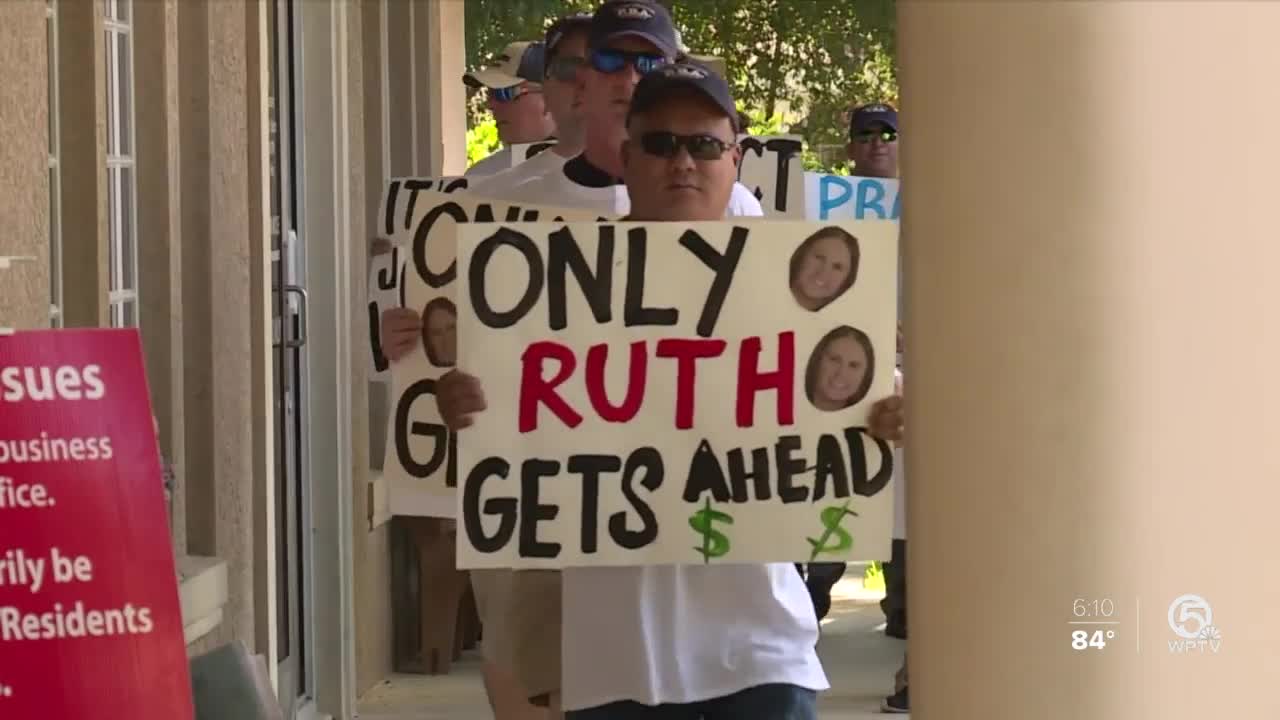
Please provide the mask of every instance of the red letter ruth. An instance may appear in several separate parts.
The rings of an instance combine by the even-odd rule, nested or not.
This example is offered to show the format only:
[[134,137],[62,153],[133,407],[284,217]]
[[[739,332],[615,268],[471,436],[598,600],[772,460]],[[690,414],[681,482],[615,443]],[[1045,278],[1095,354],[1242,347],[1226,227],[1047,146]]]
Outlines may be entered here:
[[696,378],[696,360],[702,358],[713,358],[721,355],[726,345],[725,340],[697,339],[662,339],[657,344],[656,353],[657,357],[673,357],[677,359],[676,424],[677,429],[688,429],[693,425]]
[[756,394],[762,390],[773,389],[777,391],[776,402],[777,424],[782,425],[794,424],[794,389],[795,383],[794,332],[779,333],[777,370],[770,372],[760,372],[759,362],[762,345],[760,337],[754,337],[744,340],[740,349],[736,415],[737,427],[752,427],[755,421],[754,416]]
[[[536,429],[538,405],[543,404],[555,415],[570,428],[576,427],[584,419],[557,393],[556,388],[572,375],[576,366],[576,360],[572,350],[566,346],[552,341],[533,342],[522,355],[522,374],[518,413],[518,429],[522,434]],[[543,380],[543,366],[546,359],[559,360],[559,371],[551,380]]]

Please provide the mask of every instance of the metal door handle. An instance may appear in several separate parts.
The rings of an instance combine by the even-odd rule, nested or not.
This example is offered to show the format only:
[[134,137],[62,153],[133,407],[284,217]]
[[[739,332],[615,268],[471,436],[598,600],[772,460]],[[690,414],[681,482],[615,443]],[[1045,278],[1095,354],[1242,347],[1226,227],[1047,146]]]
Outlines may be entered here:
[[[283,346],[287,348],[301,348],[306,344],[308,335],[308,321],[307,314],[308,298],[306,290],[300,286],[287,284],[284,288],[285,295],[295,294],[299,299],[298,307],[299,329],[297,338],[289,339],[287,327],[293,323],[284,322],[285,329],[282,328]],[[285,317],[287,320],[287,302]]]

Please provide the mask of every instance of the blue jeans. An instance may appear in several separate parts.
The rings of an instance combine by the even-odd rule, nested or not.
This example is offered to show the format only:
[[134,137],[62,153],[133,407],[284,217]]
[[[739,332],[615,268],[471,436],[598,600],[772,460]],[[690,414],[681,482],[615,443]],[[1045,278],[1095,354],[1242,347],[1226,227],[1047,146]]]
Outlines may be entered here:
[[678,704],[646,705],[631,701],[623,701],[565,713],[566,720],[817,720],[816,691],[788,684],[768,684],[750,688],[731,695],[694,703]]

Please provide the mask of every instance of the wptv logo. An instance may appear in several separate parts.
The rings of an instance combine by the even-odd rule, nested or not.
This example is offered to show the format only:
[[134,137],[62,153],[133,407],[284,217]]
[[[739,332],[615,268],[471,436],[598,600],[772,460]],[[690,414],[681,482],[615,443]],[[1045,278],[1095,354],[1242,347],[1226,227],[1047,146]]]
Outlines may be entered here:
[[1222,645],[1221,633],[1213,623],[1213,610],[1202,596],[1187,594],[1176,598],[1168,608],[1168,624],[1177,638],[1168,640],[1169,649],[1172,654],[1210,653],[1214,654],[1218,653]]

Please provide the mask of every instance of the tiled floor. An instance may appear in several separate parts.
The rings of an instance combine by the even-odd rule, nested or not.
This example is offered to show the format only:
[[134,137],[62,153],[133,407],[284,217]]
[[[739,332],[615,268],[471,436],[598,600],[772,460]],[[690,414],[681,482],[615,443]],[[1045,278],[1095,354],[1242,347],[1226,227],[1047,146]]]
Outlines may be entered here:
[[[820,698],[822,720],[859,720],[890,717],[879,713],[880,699],[892,689],[893,677],[901,662],[904,642],[886,637],[881,630],[884,619],[877,603],[880,595],[864,591],[859,578],[842,581],[833,592],[833,609],[824,624],[819,650],[833,687]],[[451,675],[439,677],[397,676],[371,690],[360,703],[360,720],[490,720],[492,716],[486,701],[475,659],[464,659]]]

